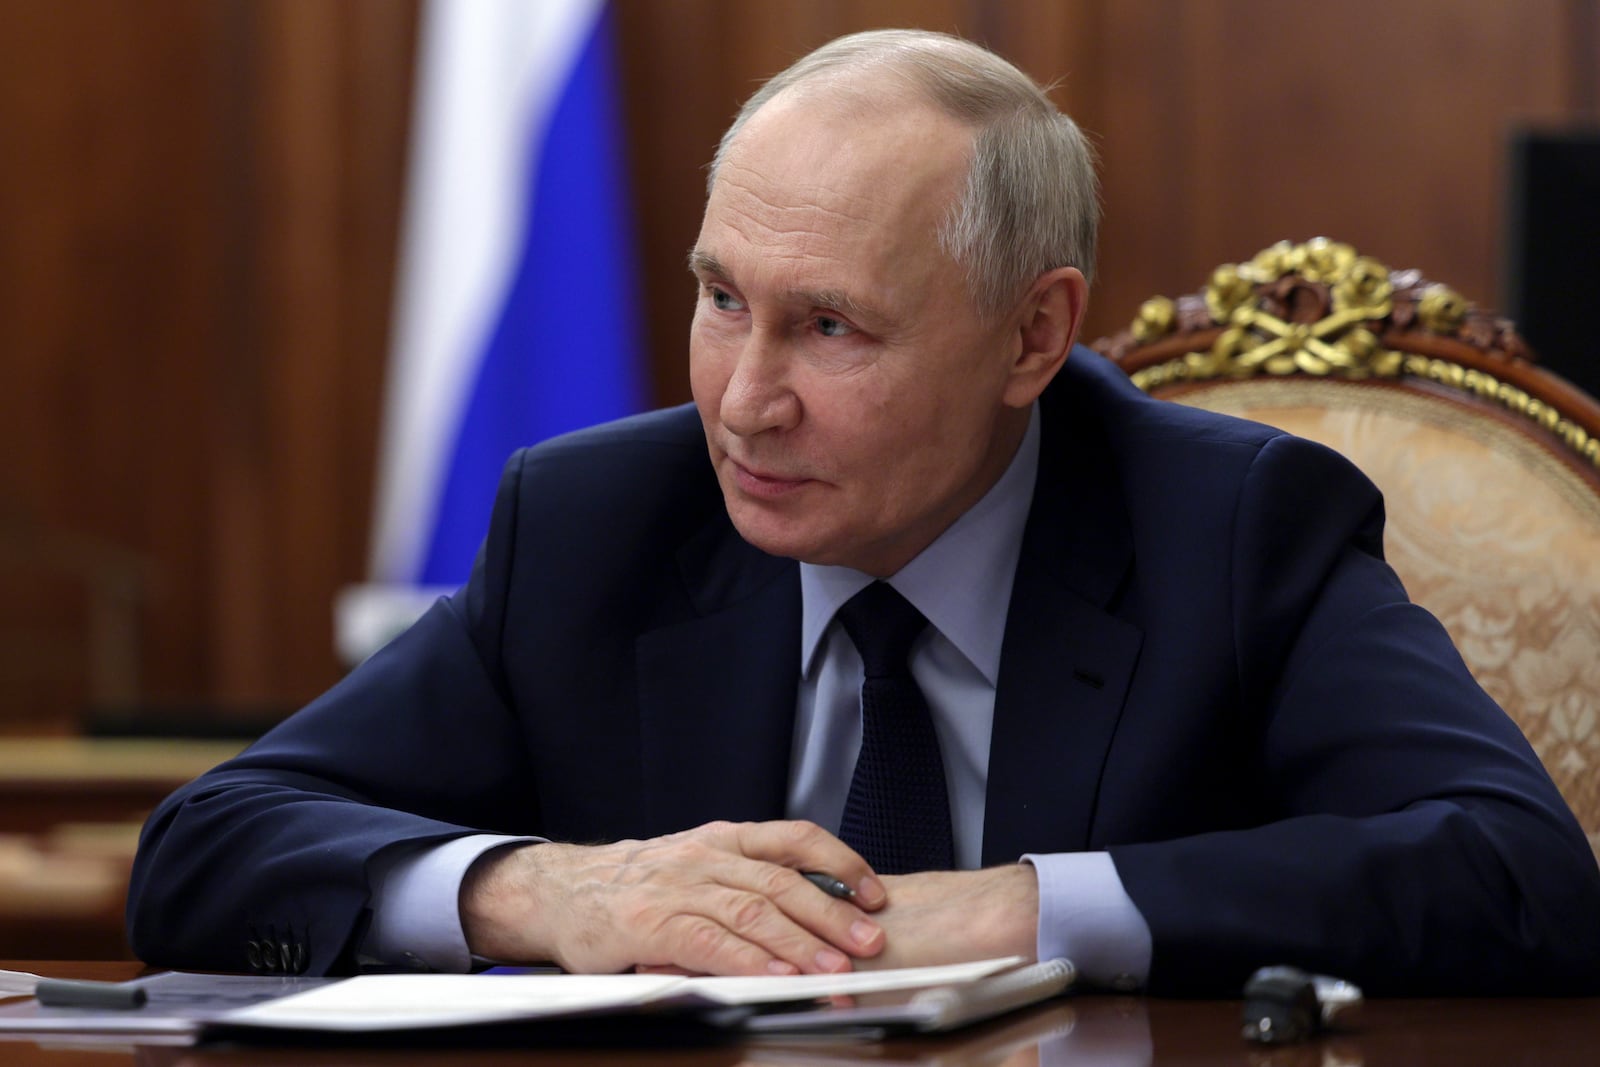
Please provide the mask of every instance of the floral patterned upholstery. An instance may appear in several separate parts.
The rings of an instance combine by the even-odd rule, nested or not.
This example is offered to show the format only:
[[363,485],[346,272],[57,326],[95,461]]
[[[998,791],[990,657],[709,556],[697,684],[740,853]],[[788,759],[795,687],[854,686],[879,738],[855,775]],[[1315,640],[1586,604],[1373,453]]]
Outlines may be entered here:
[[1244,382],[1189,392],[1183,402],[1263,422],[1333,447],[1355,462],[1383,490],[1388,517],[1384,550],[1414,600],[1431,610],[1447,628],[1477,680],[1519,722],[1573,809],[1586,813],[1585,828],[1600,854],[1600,500],[1566,467],[1514,431],[1492,421],[1481,425],[1449,401],[1383,388],[1293,379]]
[[[1413,599],[1441,618],[1478,682],[1518,721],[1600,853],[1600,405],[1536,367],[1508,324],[1471,311],[1457,298],[1455,321],[1427,324],[1400,311],[1407,287],[1417,295],[1431,288],[1412,272],[1391,272],[1349,252],[1344,261],[1366,263],[1364,278],[1387,274],[1399,284],[1350,313],[1352,301],[1344,300],[1343,330],[1317,330],[1340,315],[1340,299],[1295,291],[1308,283],[1292,257],[1219,269],[1221,280],[1238,301],[1231,308],[1217,300],[1218,277],[1207,291],[1151,313],[1149,304],[1131,330],[1095,343],[1155,395],[1269,424],[1333,447],[1354,461],[1384,492],[1388,518],[1384,550]],[[1265,308],[1266,328],[1254,330],[1250,309]],[[1365,330],[1368,336],[1346,345],[1349,330]],[[1325,272],[1320,282],[1333,290],[1339,281]]]

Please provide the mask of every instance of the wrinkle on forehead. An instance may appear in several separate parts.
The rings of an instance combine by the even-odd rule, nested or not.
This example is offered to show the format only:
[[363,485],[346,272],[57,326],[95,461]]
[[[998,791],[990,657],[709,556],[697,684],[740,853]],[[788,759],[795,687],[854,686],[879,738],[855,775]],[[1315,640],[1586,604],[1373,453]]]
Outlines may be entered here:
[[733,141],[717,175],[766,207],[803,205],[850,219],[863,219],[884,208],[937,196],[952,201],[965,180],[971,157],[974,130],[925,102],[898,92],[864,107],[831,94],[807,93],[796,87],[780,95],[756,113]]
[[[830,225],[864,226],[874,221],[874,207],[882,208],[882,204],[870,197],[853,196],[816,182],[784,186],[780,197],[765,189],[773,182],[756,172],[732,168],[721,191],[726,194],[720,206],[730,217],[727,221],[737,227],[740,220],[776,235],[803,237],[822,235]],[[724,180],[719,175],[719,187]]]
[[[763,259],[774,261],[806,255],[829,239],[828,213],[806,209],[743,203],[738,195],[730,195],[717,204],[715,214],[708,213],[705,231],[716,235],[720,244],[729,240],[740,242],[747,250],[758,251]],[[732,256],[733,248],[718,248],[718,255]]]
[[737,274],[727,279],[744,288],[846,294],[899,319],[936,297],[930,286],[933,275],[953,266],[937,238],[938,227],[955,203],[965,182],[971,151],[970,128],[918,101],[899,108],[840,106],[827,99],[784,95],[762,108],[738,134],[718,170],[708,202],[699,248]]

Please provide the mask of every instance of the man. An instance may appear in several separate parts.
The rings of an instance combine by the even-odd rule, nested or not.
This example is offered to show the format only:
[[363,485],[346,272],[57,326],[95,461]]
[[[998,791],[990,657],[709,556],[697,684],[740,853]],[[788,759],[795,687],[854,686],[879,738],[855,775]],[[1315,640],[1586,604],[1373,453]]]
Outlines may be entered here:
[[[699,287],[689,359],[696,408],[661,412],[553,441],[512,458],[473,580],[377,657],[244,754],[171,797],[149,820],[134,873],[128,914],[134,947],[148,962],[198,968],[333,971],[372,963],[466,969],[476,959],[558,962],[572,970],[650,968],[777,974],[1015,954],[1072,957],[1091,982],[1169,992],[1234,992],[1254,966],[1292,962],[1394,992],[1600,990],[1600,873],[1577,826],[1519,732],[1473,682],[1436,621],[1410,603],[1381,557],[1382,502],[1368,481],[1333,453],[1267,429],[1149,400],[1074,340],[1084,311],[1097,208],[1083,139],[1025,76],[980,47],[932,33],[878,32],[838,40],[803,59],[752,97],[719,148],[691,267]],[[907,641],[884,668],[856,605],[871,600],[910,620]],[[898,846],[927,838],[938,869],[886,874]],[[854,891],[848,898],[821,892],[800,872],[825,872]],[[573,314],[604,314],[605,295],[578,288]],[[889,707],[910,732],[884,742]]]

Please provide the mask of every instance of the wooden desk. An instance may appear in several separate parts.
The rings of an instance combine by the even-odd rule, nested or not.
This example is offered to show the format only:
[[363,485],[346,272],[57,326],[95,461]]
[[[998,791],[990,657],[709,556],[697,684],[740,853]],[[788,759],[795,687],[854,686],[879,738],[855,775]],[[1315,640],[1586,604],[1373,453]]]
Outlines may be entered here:
[[[1600,1058],[1600,999],[1390,1000],[1368,1003],[1350,1031],[1305,1044],[1277,1048],[1249,1045],[1239,1038],[1240,1004],[1234,1001],[1177,1001],[1087,996],[1065,1000],[958,1034],[939,1038],[903,1038],[872,1044],[731,1045],[672,1049],[439,1049],[421,1051],[344,1048],[129,1048],[42,1046],[31,1041],[0,1040],[0,1062],[12,1067],[437,1067],[455,1064],[618,1067],[841,1067],[852,1064],[1004,1065],[1008,1067],[1173,1067],[1418,1067],[1435,1064],[1453,1067],[1503,1067],[1516,1063],[1547,1067],[1592,1067]],[[56,976],[124,979],[140,973],[138,963],[0,961],[0,966]]]
[[43,834],[62,823],[81,822],[141,821],[161,799],[179,786],[242,750],[244,743],[183,740],[67,738],[0,738],[0,832]]
[[140,823],[154,806],[174,789],[241,750],[242,742],[131,739],[47,738],[0,738],[0,955],[38,955],[100,959],[124,955],[123,910],[127,882]]

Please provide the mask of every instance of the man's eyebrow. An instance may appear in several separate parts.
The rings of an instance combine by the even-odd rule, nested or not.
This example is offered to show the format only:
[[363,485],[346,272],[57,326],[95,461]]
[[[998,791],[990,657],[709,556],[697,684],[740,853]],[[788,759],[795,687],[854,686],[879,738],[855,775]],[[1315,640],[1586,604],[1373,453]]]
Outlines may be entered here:
[[797,303],[839,311],[858,321],[876,324],[882,324],[888,321],[885,315],[846,292],[841,290],[826,289],[817,291],[803,290],[792,291],[786,294]]
[[687,258],[689,271],[697,276],[714,276],[724,278],[728,277],[728,273],[721,263],[712,255],[697,248],[690,251]]
[[[784,290],[781,296],[787,302],[837,311],[861,323],[874,327],[888,326],[892,321],[890,317],[843,290],[831,289],[814,290],[804,289]],[[713,254],[693,248],[688,255],[688,269],[698,278],[708,277],[731,280],[731,273]]]

